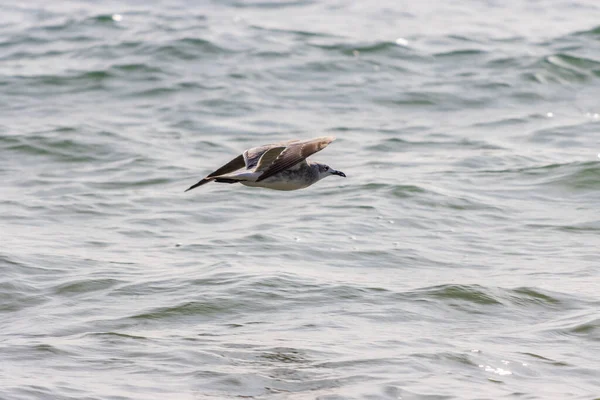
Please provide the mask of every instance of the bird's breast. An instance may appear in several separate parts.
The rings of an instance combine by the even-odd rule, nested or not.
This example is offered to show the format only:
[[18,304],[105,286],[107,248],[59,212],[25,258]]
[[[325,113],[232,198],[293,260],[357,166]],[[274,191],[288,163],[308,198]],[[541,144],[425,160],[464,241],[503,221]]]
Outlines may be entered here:
[[268,178],[260,182],[243,181],[239,182],[246,186],[255,187],[261,187],[275,190],[288,191],[301,189],[310,186],[304,183],[286,181]]

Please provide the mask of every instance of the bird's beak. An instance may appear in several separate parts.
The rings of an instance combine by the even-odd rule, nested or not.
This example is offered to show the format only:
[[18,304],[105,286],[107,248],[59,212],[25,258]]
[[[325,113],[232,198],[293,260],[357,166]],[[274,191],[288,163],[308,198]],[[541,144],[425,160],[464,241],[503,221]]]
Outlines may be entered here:
[[344,173],[340,171],[334,170],[336,171],[332,171],[331,174],[336,175],[343,177],[346,177],[345,173]]

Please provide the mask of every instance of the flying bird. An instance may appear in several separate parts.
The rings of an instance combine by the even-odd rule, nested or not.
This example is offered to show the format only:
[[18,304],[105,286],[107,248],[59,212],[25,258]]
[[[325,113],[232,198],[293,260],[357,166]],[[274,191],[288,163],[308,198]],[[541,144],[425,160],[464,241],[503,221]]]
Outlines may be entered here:
[[334,169],[324,164],[306,160],[309,156],[323,149],[336,139],[332,136],[325,136],[302,141],[296,140],[265,145],[248,149],[226,164],[187,189],[186,192],[210,182],[227,183],[240,183],[246,186],[267,188],[277,190],[295,190],[305,188],[330,175],[346,177],[344,173]]

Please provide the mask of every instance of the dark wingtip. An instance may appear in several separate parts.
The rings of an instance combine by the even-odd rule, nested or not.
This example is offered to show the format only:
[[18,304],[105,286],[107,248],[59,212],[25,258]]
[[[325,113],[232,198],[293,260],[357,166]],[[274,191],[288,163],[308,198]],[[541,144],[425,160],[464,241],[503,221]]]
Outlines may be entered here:
[[184,193],[193,189],[206,183],[210,181],[211,180],[203,179],[202,180],[191,186],[187,189],[184,192]]

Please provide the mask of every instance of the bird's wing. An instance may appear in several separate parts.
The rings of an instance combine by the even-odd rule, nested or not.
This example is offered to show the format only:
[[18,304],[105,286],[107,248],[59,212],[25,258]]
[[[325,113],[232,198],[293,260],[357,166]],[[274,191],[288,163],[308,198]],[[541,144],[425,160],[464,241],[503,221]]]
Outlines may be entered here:
[[268,169],[275,161],[286,148],[286,146],[279,147],[274,147],[264,152],[260,158],[258,162],[256,167],[255,172],[262,172]]
[[265,145],[263,146],[255,147],[244,151],[243,155],[245,163],[246,169],[253,169],[257,164],[260,158],[272,145]]
[[186,192],[193,189],[197,187],[205,184],[213,180],[212,178],[218,176],[230,173],[242,168],[245,167],[245,160],[243,155],[240,155],[235,158],[226,164],[215,171],[211,173],[197,183],[188,188]]
[[266,152],[275,147],[285,147],[294,142],[296,142],[299,140],[292,140],[288,141],[264,145],[248,149],[243,154],[245,163],[248,170],[252,169],[256,167],[260,159]]
[[303,161],[311,155],[321,150],[331,143],[336,138],[332,136],[325,137],[320,137],[304,141],[301,141],[290,143],[268,167],[263,172],[255,182],[259,182],[291,167]]

